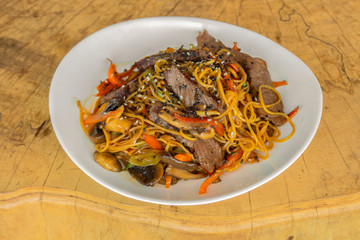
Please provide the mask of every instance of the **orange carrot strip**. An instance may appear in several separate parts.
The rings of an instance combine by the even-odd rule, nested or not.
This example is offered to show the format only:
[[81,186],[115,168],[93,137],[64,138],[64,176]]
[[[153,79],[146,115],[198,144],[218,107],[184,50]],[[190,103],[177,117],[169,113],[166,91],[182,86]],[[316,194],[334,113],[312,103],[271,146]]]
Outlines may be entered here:
[[122,78],[129,75],[133,73],[133,68],[130,69],[130,70],[120,73],[118,73],[116,69],[116,65],[110,60],[110,66],[108,72],[108,80],[115,88],[119,88],[125,84],[126,83]]
[[165,175],[166,187],[166,188],[170,188],[170,187],[172,180],[172,176],[168,175]]
[[187,162],[192,161],[191,155],[190,157],[188,154],[178,154],[173,157],[178,160],[183,162]]
[[234,42],[234,44],[232,48],[232,49],[236,51],[240,51],[240,50],[237,46],[237,42]]
[[218,135],[222,137],[223,135],[224,137],[225,129],[224,131],[224,126],[218,121],[211,119],[210,124],[214,127],[215,131],[219,134]]
[[175,49],[171,47],[168,47],[165,51],[165,52],[169,52],[170,53],[175,51]]
[[235,91],[235,86],[233,82],[231,80],[229,74],[224,74],[223,76],[227,84],[227,85],[231,91]]
[[160,142],[154,137],[150,135],[144,133],[143,136],[144,141],[152,148],[158,150],[163,150],[163,148]]
[[201,185],[199,190],[199,194],[205,194],[207,190],[207,187],[225,172],[223,171],[218,171],[220,172],[216,172],[209,176]]
[[112,111],[105,113],[99,113],[91,115],[89,115],[84,121],[84,125],[93,124],[104,121],[109,117],[114,115],[124,110],[123,107],[119,107],[119,108],[113,111]]
[[241,71],[242,67],[236,62],[231,62],[230,64],[229,62],[229,66],[234,69],[235,72],[238,73]]
[[108,118],[108,115],[109,117],[108,113],[106,114],[99,114],[91,115],[86,118],[84,122],[85,125],[93,124],[104,121]]
[[299,107],[298,105],[295,109],[288,114],[289,118],[292,118],[298,113]]
[[276,88],[278,87],[287,85],[287,81],[284,80],[282,81],[273,82],[273,87]]
[[[199,194],[205,194],[208,186],[224,173],[224,171],[216,171],[206,179],[201,185],[199,190]],[[237,160],[241,158],[243,153],[242,149],[241,151],[240,149],[237,153],[228,157],[227,162],[222,165],[219,169],[219,170],[222,169],[232,166],[235,162]]]
[[145,107],[144,107],[140,114],[145,117],[148,118],[149,118],[149,113],[147,112]]

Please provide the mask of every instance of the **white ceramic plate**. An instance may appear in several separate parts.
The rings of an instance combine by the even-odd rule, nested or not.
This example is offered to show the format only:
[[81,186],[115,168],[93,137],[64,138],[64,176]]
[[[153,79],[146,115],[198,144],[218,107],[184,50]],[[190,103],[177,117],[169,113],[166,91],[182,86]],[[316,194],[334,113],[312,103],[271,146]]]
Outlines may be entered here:
[[[316,78],[309,68],[298,58],[290,52],[276,43],[263,36],[240,27],[220,22],[196,18],[176,17],[156,17],[127,21],[107,27],[91,35],[80,42],[67,54],[59,65],[53,77],[50,89],[49,100],[50,114],[53,127],[61,145],[73,162],[88,175],[104,186],[122,195],[139,200],[160,204],[177,205],[194,205],[215,202],[237,196],[258,187],[275,177],[291,165],[304,151],[311,141],[318,127],[322,111],[322,95],[320,86]],[[293,138],[285,143],[276,145],[268,160],[253,165],[244,165],[234,172],[224,174],[221,183],[209,186],[207,194],[199,196],[198,191],[200,184],[205,180],[182,181],[168,189],[161,185],[153,187],[146,187],[141,185],[126,172],[114,173],[105,170],[93,160],[94,147],[83,133],[79,123],[79,111],[76,105],[76,99],[83,101],[96,91],[96,87],[100,81],[105,79],[109,63],[106,58],[111,59],[125,68],[146,55],[150,55],[168,47],[189,47],[190,43],[196,44],[197,33],[205,29],[216,38],[220,39],[225,45],[230,46],[236,41],[243,52],[264,59],[267,63],[273,81],[287,80],[289,85],[278,89],[283,98],[286,113],[292,111],[296,106],[300,107],[299,113],[294,119],[297,130]],[[290,132],[289,124],[281,128],[284,135]]]

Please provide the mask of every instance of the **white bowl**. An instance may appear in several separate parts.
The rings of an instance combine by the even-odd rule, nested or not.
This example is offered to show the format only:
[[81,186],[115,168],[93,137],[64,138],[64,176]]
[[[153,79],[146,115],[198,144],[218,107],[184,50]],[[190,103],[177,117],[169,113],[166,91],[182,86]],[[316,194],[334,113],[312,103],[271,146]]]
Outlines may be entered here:
[[[160,204],[175,205],[194,205],[214,202],[240,195],[260,186],[275,177],[289,167],[304,151],[310,143],[319,125],[322,109],[322,95],[320,86],[316,78],[309,68],[298,58],[290,52],[276,43],[261,35],[240,27],[220,22],[196,18],[178,17],[157,17],[133,20],[112,25],[101,30],[91,35],[80,42],[67,54],[59,65],[53,77],[50,89],[49,100],[50,114],[53,127],[61,145],[73,162],[88,175],[102,185],[122,195],[139,200]],[[96,92],[96,87],[100,81],[106,79],[108,64],[107,57],[125,68],[146,55],[150,55],[168,47],[189,47],[190,43],[196,44],[197,33],[205,29],[228,46],[232,46],[235,41],[243,52],[264,59],[267,63],[273,81],[287,80],[288,86],[277,88],[283,98],[286,113],[292,111],[296,106],[300,107],[299,112],[293,120],[297,129],[292,139],[282,144],[277,144],[271,152],[268,160],[255,164],[242,166],[234,172],[223,174],[221,183],[210,185],[207,194],[203,195],[198,194],[199,187],[204,180],[181,181],[167,189],[161,185],[153,187],[145,187],[132,178],[127,172],[115,173],[107,171],[97,164],[93,159],[94,146],[86,137],[79,124],[79,110],[76,104],[76,100],[84,100]],[[284,136],[290,132],[291,127],[287,124],[280,128]]]

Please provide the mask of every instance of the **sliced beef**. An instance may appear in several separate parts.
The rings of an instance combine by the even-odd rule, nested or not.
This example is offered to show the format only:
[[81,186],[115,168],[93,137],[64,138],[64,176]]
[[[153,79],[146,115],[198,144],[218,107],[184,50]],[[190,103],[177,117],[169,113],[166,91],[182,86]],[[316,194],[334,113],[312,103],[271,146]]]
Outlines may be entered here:
[[216,110],[220,112],[224,111],[222,104],[218,103],[213,97],[209,95],[203,87],[199,85],[194,81],[190,80],[179,68],[174,65],[172,65],[169,70],[164,71],[165,80],[172,90],[177,96],[184,104],[188,108],[190,108],[196,104],[200,103],[206,105],[207,108],[211,110]]
[[164,105],[161,102],[157,101],[150,107],[149,112],[149,119],[162,127],[172,130],[175,130],[176,128],[167,123],[165,120],[161,119],[158,115],[161,110],[162,110]]
[[215,54],[220,50],[224,48],[229,49],[220,41],[218,41],[205,30],[203,32],[199,32],[198,36],[197,37],[197,41],[198,47],[203,48],[207,48],[212,52]]
[[[200,166],[206,170],[211,173],[217,168],[221,166],[223,159],[223,155],[221,147],[217,141],[213,139],[209,139],[205,140],[199,139],[195,141],[191,141],[184,138],[178,135],[174,135],[175,139],[187,147],[193,152],[196,159]],[[176,130],[176,128],[170,125],[165,121],[158,116],[158,114],[162,109],[164,105],[160,102],[156,102],[150,107],[149,112],[149,119],[159,125],[167,129]]]
[[206,51],[201,49],[196,49],[198,50],[178,50],[174,52],[164,52],[146,57],[142,59],[135,63],[135,66],[141,71],[143,71],[152,66],[160,59],[164,59],[168,61],[174,60],[179,61],[197,61],[206,60],[210,58],[209,52]]
[[121,87],[117,89],[110,92],[102,97],[100,101],[101,104],[108,102],[114,99],[116,99],[122,103],[123,103],[128,96],[133,93],[138,89],[138,83],[137,79],[135,79],[127,83]]
[[221,148],[218,142],[217,142],[213,138],[205,140],[199,139],[193,142],[193,150],[195,158],[196,158],[200,165],[202,167],[211,173],[222,165],[223,159],[223,153]]
[[[213,37],[206,31],[200,32],[197,38],[198,46],[203,48],[206,47],[212,52],[216,54],[220,49],[227,49],[234,55],[220,54],[220,58],[226,62],[236,61],[243,67],[246,72],[248,76],[250,87],[251,93],[258,98],[259,85],[265,85],[272,86],[272,81],[268,72],[266,62],[259,58],[254,58],[244,53],[237,51],[231,49],[227,47],[220,41],[218,41]],[[276,115],[269,115],[262,109],[257,109],[257,113],[262,117],[270,120],[273,124],[278,125],[282,125],[286,122],[286,118],[282,116]],[[277,95],[272,91],[263,87],[262,94],[265,104],[270,104],[275,103],[278,99]],[[283,104],[281,100],[280,103],[268,109],[273,112],[283,112]]]

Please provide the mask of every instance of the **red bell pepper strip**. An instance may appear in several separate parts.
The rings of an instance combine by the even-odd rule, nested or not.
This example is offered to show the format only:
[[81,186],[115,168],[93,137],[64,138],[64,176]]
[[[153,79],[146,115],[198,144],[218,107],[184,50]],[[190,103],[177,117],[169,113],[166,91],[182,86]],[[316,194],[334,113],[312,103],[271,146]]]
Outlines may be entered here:
[[121,73],[118,73],[116,69],[116,65],[110,60],[110,66],[107,74],[108,78],[104,81],[100,83],[101,84],[97,86],[98,92],[96,96],[101,96],[106,94],[114,89],[122,87],[126,83],[126,79],[134,77],[137,72],[134,71],[136,67],[135,64],[128,70]]
[[108,81],[116,88],[118,88],[125,84],[125,80],[124,82],[120,77],[120,74],[118,73],[116,69],[116,65],[110,60],[110,66],[108,72]]
[[216,132],[219,136],[223,136],[225,131],[224,128],[224,126],[218,121],[208,117],[198,118],[183,117],[176,113],[171,114],[178,120],[183,122],[190,123],[205,123],[209,124],[214,127],[214,128]]
[[211,172],[210,172],[206,169],[202,167],[201,168],[209,175],[211,175]]
[[114,87],[107,79],[103,81],[97,86],[98,94],[97,92],[96,96],[100,96],[104,95],[108,93],[114,89]]

